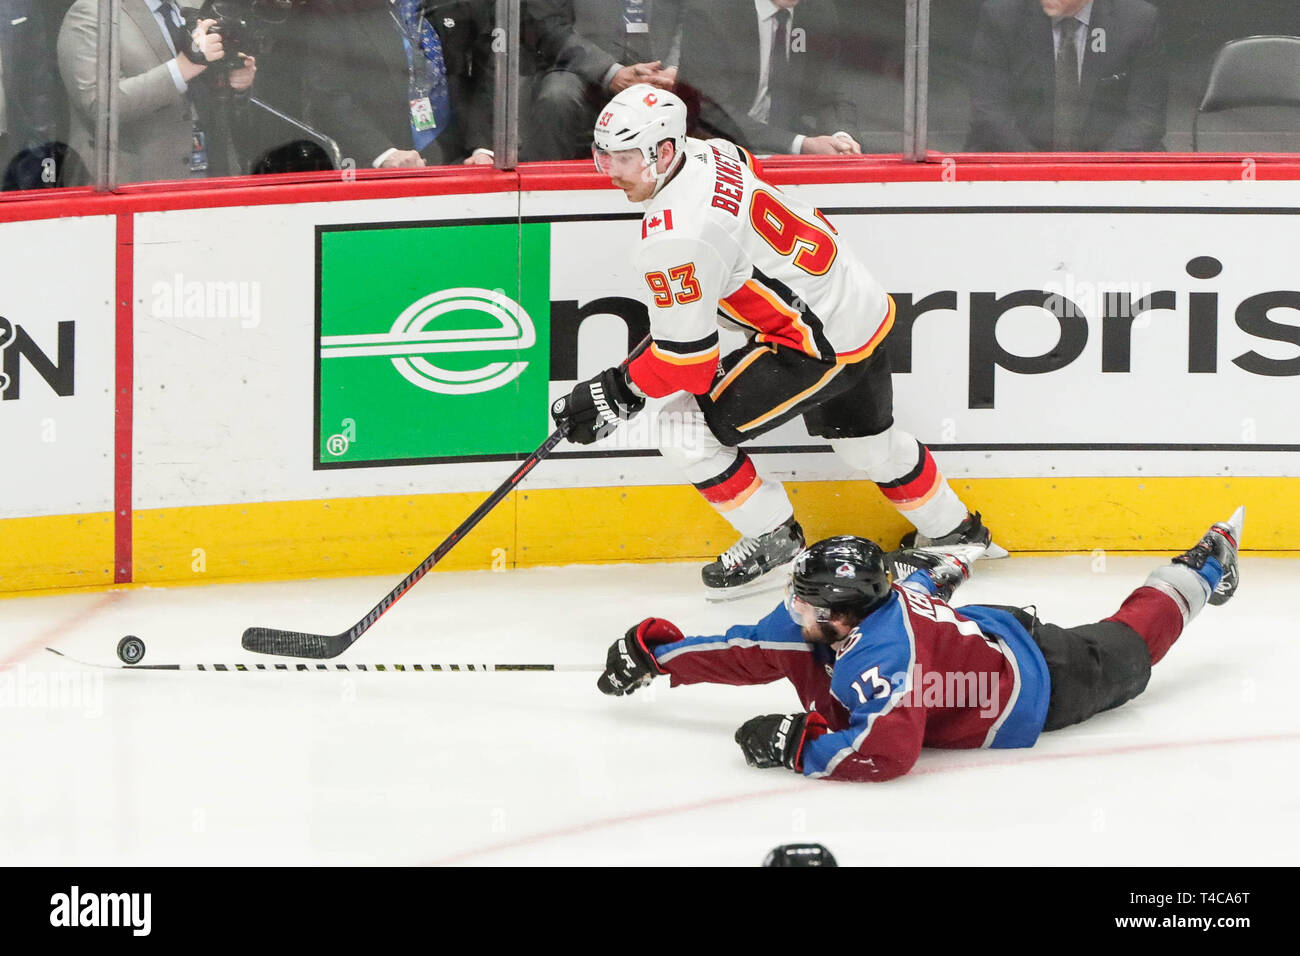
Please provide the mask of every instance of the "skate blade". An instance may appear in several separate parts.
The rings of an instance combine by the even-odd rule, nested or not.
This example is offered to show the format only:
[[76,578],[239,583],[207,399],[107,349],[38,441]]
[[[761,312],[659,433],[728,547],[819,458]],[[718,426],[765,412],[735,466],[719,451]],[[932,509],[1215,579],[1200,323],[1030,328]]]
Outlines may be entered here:
[[746,584],[728,588],[715,588],[705,587],[705,599],[713,603],[726,602],[757,594],[783,589],[794,563],[793,559],[788,563],[775,567],[760,577]]
[[1232,530],[1238,549],[1240,549],[1245,516],[1246,507],[1244,505],[1238,507],[1226,523]]

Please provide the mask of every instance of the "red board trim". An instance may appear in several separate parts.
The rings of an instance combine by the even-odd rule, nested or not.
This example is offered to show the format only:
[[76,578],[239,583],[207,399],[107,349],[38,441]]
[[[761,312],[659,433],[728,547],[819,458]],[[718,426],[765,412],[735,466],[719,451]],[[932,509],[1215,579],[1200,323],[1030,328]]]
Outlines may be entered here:
[[[518,191],[613,190],[608,180],[584,161],[523,164],[511,173],[482,168],[444,167],[415,171],[357,171],[345,180],[336,172],[273,175],[206,180],[192,183],[154,183],[123,186],[113,193],[98,193],[86,188],[0,193],[0,222],[185,209],[364,200],[442,195],[470,195]],[[900,182],[984,181],[1300,181],[1300,154],[998,154],[931,154],[919,164],[895,156],[819,157],[775,156],[763,160],[764,177],[775,185]]]
[[133,578],[132,480],[133,476],[133,269],[133,215],[128,212],[117,215],[116,228],[114,437],[114,583],[130,583]]

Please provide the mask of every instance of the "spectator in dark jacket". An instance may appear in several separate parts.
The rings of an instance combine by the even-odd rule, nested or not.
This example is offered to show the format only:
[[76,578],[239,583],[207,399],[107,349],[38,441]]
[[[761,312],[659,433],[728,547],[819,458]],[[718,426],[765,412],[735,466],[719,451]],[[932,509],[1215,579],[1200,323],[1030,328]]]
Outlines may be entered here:
[[[427,3],[418,8],[418,23],[405,21],[402,7],[394,0],[336,0],[332,10],[314,19],[307,71],[308,120],[322,132],[337,140],[345,159],[350,159],[360,168],[406,168],[458,162],[490,152],[492,140],[492,96],[491,5],[478,2],[440,3],[432,14]],[[429,97],[429,116],[422,120],[412,116],[412,100]],[[427,86],[430,75],[441,70],[444,90],[412,90],[412,86]]]
[[[361,167],[412,167],[445,163],[492,164],[494,85],[500,42],[496,31],[493,0],[335,0],[333,12],[316,18],[308,83],[309,118],[313,126],[339,141],[343,154]],[[521,7],[520,71],[525,81],[520,100],[527,105],[532,77],[555,63],[572,23],[571,3],[549,0],[541,11],[530,0]],[[520,155],[527,152],[526,137]]]
[[857,103],[862,91],[846,65],[838,12],[831,0],[656,0],[656,15],[681,26],[680,59],[675,92],[689,105],[692,133],[703,137],[721,137],[759,153],[860,154],[862,115]]
[[1063,151],[1153,151],[1163,149],[1168,86],[1167,69],[1157,10],[1144,0],[985,0],[975,35],[971,74],[972,106],[966,150],[996,152]]
[[638,82],[673,90],[676,71],[672,49],[677,27],[667,19],[672,5],[658,0],[526,0],[526,5],[542,17],[548,28],[561,31],[560,52],[553,68],[536,76],[526,128],[526,159],[589,158],[593,128],[599,109],[615,94]]
[[49,82],[60,18],[55,18],[57,4],[46,0],[0,0],[0,166],[4,189],[28,189],[59,185],[60,163],[66,149],[66,101],[60,84]]

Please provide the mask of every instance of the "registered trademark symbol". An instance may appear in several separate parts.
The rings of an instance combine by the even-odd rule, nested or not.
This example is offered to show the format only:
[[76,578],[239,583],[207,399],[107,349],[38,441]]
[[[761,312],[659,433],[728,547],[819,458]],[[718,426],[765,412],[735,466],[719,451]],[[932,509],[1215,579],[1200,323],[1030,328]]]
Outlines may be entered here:
[[334,456],[341,456],[348,450],[350,443],[347,437],[342,434],[333,434],[327,440],[326,445],[326,449],[328,453]]

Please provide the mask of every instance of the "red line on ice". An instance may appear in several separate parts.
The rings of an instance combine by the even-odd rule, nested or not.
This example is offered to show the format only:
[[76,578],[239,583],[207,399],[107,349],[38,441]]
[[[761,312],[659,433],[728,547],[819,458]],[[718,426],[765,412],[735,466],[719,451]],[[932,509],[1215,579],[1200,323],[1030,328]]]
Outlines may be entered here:
[[[743,803],[793,792],[803,787],[801,779],[786,786],[641,811],[546,831],[497,844],[468,850],[437,859],[428,864],[432,866],[454,865],[491,854],[631,823],[637,823],[663,817]],[[1287,733],[1229,738],[1180,741],[1170,741],[1103,748],[1056,754],[1030,752],[1020,756],[912,770],[908,777],[942,774],[985,768],[1016,766],[1032,763],[1213,746],[1228,746],[1255,743],[1274,743],[1300,740],[1300,733]],[[871,784],[850,784],[845,785],[871,788]]]
[[0,671],[7,670],[40,648],[52,645],[70,631],[79,627],[108,607],[118,602],[125,593],[121,591],[112,591],[104,594],[95,603],[60,623],[48,628],[0,659]]

